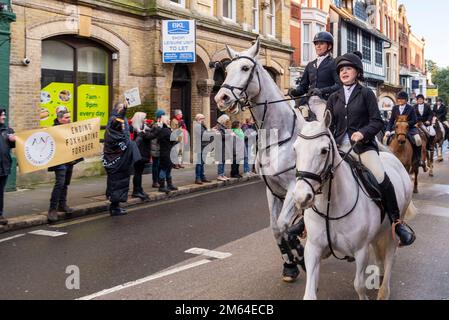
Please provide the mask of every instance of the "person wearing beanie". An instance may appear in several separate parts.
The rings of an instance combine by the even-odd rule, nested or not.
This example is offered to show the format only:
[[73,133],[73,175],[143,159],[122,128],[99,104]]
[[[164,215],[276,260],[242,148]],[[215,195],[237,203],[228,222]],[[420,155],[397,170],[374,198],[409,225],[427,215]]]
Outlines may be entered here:
[[[400,240],[400,245],[405,246],[410,245],[417,239],[414,233],[400,218],[400,213],[394,187],[380,159],[378,146],[375,139],[384,126],[378,106],[377,99],[372,90],[360,83],[364,73],[361,52],[346,53],[336,59],[336,69],[343,86],[340,90],[331,95],[327,103],[327,109],[331,112],[332,118],[330,129],[340,150],[347,152],[353,147],[351,154],[366,167],[370,170],[379,184],[382,195],[382,201],[393,227]],[[414,110],[410,107],[412,114],[416,117]]]
[[7,117],[6,113],[6,109],[0,106],[0,225],[5,225],[8,223],[6,218],[4,216],[4,192],[8,177],[11,172],[12,160],[10,152],[12,148],[15,148],[15,144],[16,138],[14,132],[14,130],[7,126],[6,121]]
[[107,174],[107,183],[106,196],[111,203],[109,210],[111,216],[121,216],[127,214],[126,210],[120,207],[120,202],[127,202],[131,174],[131,170],[135,163],[141,160],[141,155],[137,146],[130,138],[130,131],[126,127],[127,123],[125,114],[127,110],[127,101],[123,103],[119,102],[115,106],[106,129],[105,136],[103,156],[103,165]]

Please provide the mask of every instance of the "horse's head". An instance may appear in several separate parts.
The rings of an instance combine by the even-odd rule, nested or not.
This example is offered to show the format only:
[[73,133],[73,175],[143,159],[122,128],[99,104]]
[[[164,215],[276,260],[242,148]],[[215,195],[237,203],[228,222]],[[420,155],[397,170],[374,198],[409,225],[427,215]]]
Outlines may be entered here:
[[409,116],[404,115],[403,116],[399,116],[396,122],[395,127],[395,132],[398,141],[401,145],[406,143],[407,139],[407,135],[409,130],[408,117]]
[[333,158],[335,157],[333,145],[334,146],[329,129],[331,122],[331,115],[329,111],[326,111],[322,122],[316,121],[306,123],[302,129],[294,145],[296,156],[297,181],[293,195],[297,208],[302,209],[307,209],[314,205],[315,197],[328,178],[329,171],[332,167]]
[[239,53],[227,46],[226,47],[231,60],[226,69],[227,74],[224,82],[221,88],[215,97],[215,100],[219,109],[223,112],[228,111],[234,114],[238,113],[240,106],[247,104],[247,102],[259,94],[261,89],[259,76],[257,68],[258,68],[257,57],[259,53],[260,45],[260,40],[257,39],[256,43],[246,51]]

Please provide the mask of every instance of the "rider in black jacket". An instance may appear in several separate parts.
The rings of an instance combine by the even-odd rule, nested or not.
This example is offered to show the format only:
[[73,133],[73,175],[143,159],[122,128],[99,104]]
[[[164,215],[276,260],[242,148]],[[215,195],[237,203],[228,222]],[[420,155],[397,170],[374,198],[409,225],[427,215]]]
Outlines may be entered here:
[[359,80],[363,80],[363,65],[360,52],[348,53],[336,59],[337,71],[344,86],[338,91],[331,95],[326,106],[332,112],[332,121],[331,130],[340,148],[345,151],[349,151],[352,145],[356,144],[352,152],[355,158],[360,160],[373,174],[380,186],[385,210],[388,214],[402,245],[409,245],[414,242],[415,236],[400,219],[400,211],[398,207],[394,186],[386,173],[381,161],[375,137],[383,127],[383,122],[377,104],[377,100],[372,90],[360,84]]
[[[330,95],[341,87],[341,83],[336,71],[335,61],[330,54],[332,51],[334,43],[334,38],[329,32],[323,31],[316,34],[313,41],[318,58],[307,65],[300,82],[296,89],[290,91],[290,95],[294,97],[302,96],[306,94],[319,96],[326,100],[327,100]],[[303,104],[304,100],[300,102]]]

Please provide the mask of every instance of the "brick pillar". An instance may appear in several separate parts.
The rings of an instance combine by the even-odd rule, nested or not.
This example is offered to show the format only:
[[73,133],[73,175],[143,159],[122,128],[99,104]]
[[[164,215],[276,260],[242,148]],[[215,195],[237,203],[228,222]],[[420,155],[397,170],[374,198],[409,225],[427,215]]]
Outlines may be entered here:
[[[202,101],[201,106],[201,112],[205,117],[206,119],[205,123],[207,127],[210,127],[210,96],[214,87],[215,83],[214,80],[208,79],[203,79],[205,80],[201,80],[197,81],[197,83],[198,93],[201,98]],[[194,114],[193,117],[195,116]]]

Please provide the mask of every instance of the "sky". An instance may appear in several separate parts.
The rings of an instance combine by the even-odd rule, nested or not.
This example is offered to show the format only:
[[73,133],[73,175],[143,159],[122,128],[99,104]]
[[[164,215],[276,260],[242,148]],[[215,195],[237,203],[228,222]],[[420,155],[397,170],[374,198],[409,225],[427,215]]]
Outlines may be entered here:
[[448,21],[449,5],[449,1],[445,0],[429,0],[425,1],[419,0],[399,0],[397,5],[404,4],[406,8],[408,22],[411,26],[412,32],[420,38],[424,37],[426,41],[425,54],[425,59],[435,61],[439,67],[449,67],[449,25]]

